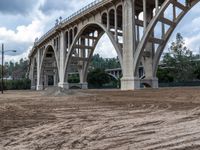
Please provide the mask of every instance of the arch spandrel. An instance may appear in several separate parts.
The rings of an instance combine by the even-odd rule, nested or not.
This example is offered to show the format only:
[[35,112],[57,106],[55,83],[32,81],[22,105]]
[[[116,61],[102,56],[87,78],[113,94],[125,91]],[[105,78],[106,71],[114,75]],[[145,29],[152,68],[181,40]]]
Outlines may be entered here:
[[[53,45],[49,44],[51,45],[46,46],[45,49],[45,50],[41,58],[41,62],[39,71],[41,75],[42,68],[44,64],[44,60],[49,49],[50,47],[52,49],[55,57],[56,66],[58,71],[58,75],[59,73],[59,63],[57,53],[54,48]],[[58,76],[59,78],[59,75]]]
[[[191,8],[197,4],[200,0],[187,0],[191,3],[187,3],[184,5],[174,0],[165,0],[161,6],[158,11],[152,19],[148,25],[142,38],[138,46],[137,47],[136,53],[134,55],[134,65],[133,63],[134,70],[134,74],[136,77],[137,73],[137,69],[141,60],[142,55],[144,54],[145,46],[146,46],[148,42],[150,42],[154,44],[158,44],[159,45],[156,51],[155,55],[153,59],[153,76],[156,77],[156,74],[159,61],[165,47],[171,35],[178,24]],[[170,26],[161,39],[154,38],[150,37],[154,30],[158,22],[160,22]],[[180,9],[181,11],[176,18],[172,20],[168,19],[163,16],[164,13],[170,5],[172,5]]]
[[57,53],[55,50],[53,45],[51,44],[46,46],[42,56],[41,55],[41,60],[40,69],[41,71],[42,66],[45,56],[48,51],[49,48],[51,47],[53,49],[56,61],[56,63],[59,70],[59,61]]
[[[72,43],[66,59],[65,66],[65,72],[68,66],[74,50],[74,48],[81,35],[83,34],[86,29],[91,27],[94,26],[95,26],[101,30],[101,32],[106,33],[109,38],[115,49],[117,53],[121,64],[122,64],[122,55],[121,53],[122,51],[120,47],[115,40],[113,34],[109,32],[105,26],[99,22],[91,22],[87,23],[82,29],[81,28],[75,37]],[[100,38],[103,34],[101,33],[98,35],[102,35],[99,37],[98,37],[97,41],[94,47],[94,50],[96,46],[98,42],[98,41]]]

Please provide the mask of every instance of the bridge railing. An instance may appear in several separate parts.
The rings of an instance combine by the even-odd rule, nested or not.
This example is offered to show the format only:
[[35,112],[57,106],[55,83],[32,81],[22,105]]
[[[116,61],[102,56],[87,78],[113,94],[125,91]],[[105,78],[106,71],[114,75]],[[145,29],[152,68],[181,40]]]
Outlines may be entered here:
[[[105,0],[95,0],[95,1],[86,6],[74,13],[70,16],[63,20],[61,23],[63,23],[63,24],[68,22],[76,17],[82,13],[86,12],[87,11],[97,5],[101,2]],[[40,42],[51,33],[55,30],[57,26],[55,26],[52,28],[42,36],[39,40],[35,41],[35,45],[36,44]]]

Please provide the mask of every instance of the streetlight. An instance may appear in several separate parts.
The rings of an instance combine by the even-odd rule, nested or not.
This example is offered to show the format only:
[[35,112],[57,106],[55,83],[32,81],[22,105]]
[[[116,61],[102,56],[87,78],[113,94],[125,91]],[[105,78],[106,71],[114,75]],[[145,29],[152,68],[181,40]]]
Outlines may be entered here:
[[3,79],[4,73],[3,69],[4,59],[4,53],[9,51],[14,52],[16,52],[16,50],[6,50],[5,52],[4,48],[4,44],[2,44],[2,51],[1,49],[2,55],[2,70],[1,74],[2,72],[2,77],[1,88],[1,92],[3,95]]

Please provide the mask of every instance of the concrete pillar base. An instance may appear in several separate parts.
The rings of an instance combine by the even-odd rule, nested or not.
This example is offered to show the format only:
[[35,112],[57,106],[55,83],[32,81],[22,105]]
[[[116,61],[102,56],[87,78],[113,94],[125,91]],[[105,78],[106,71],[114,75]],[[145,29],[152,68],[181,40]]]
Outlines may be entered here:
[[43,90],[43,85],[37,85],[37,86],[36,90],[39,91]]
[[145,84],[150,85],[148,86],[155,89],[159,87],[158,84],[158,78],[154,77],[156,78],[146,78],[141,81],[141,84],[142,82],[145,86]]
[[84,83],[80,83],[82,89],[88,89],[88,83],[86,82]]
[[152,88],[159,88],[158,81],[158,77],[157,79],[156,77],[152,79]]
[[69,89],[69,83],[65,82],[66,83],[58,83],[58,87],[64,88],[65,89]]
[[121,90],[133,90],[140,89],[140,79],[137,77],[133,77],[135,78],[122,78],[121,81]]
[[36,86],[34,85],[35,86],[31,86],[31,90],[36,90]]

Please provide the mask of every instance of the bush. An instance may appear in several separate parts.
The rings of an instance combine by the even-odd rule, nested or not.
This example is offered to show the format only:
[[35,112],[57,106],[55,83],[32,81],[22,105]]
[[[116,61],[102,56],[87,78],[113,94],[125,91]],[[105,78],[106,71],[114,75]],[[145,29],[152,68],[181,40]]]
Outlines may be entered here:
[[102,88],[103,85],[110,82],[111,80],[110,76],[106,73],[105,72],[104,70],[97,68],[99,69],[96,69],[88,73],[88,78],[87,78],[89,86],[89,87],[94,88]]
[[[31,81],[28,79],[22,79],[20,80],[4,80],[4,89],[7,90],[24,90],[32,88],[31,87]],[[0,88],[1,90],[1,86]]]

